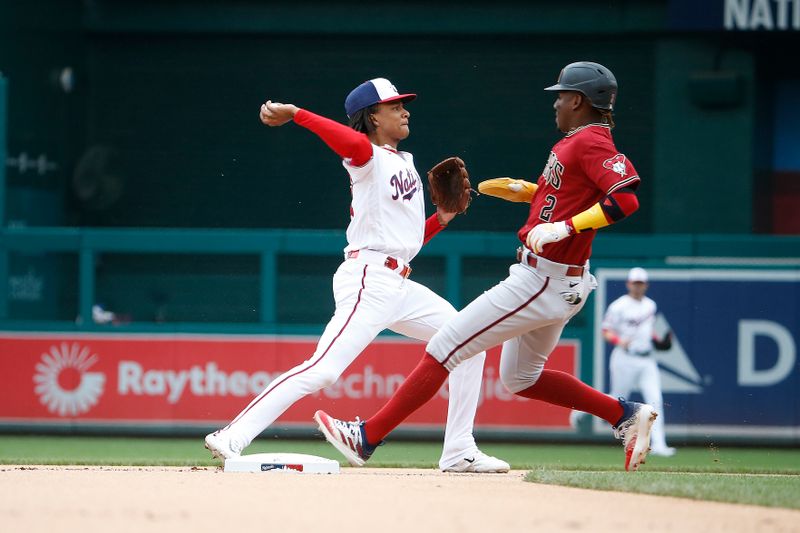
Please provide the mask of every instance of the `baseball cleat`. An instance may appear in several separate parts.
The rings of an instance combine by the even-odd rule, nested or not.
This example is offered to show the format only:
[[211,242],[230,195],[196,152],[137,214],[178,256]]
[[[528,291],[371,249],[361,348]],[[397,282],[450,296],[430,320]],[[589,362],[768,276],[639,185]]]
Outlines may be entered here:
[[373,453],[377,446],[371,446],[367,442],[363,427],[364,423],[357,418],[355,422],[346,422],[333,418],[322,410],[318,410],[313,417],[327,441],[335,447],[346,459],[351,466],[363,466]]
[[504,461],[495,457],[486,454],[477,449],[474,454],[469,455],[458,462],[446,468],[442,469],[443,472],[460,473],[507,473],[510,469],[510,465]]
[[652,425],[658,415],[651,405],[634,402],[629,402],[621,398],[619,400],[624,410],[622,418],[613,428],[615,438],[622,439],[625,452],[625,471],[634,471],[638,469],[639,465],[644,463],[650,446],[650,436]]
[[211,452],[213,458],[219,458],[223,460],[241,456],[241,450],[222,430],[218,430],[205,437],[205,448]]

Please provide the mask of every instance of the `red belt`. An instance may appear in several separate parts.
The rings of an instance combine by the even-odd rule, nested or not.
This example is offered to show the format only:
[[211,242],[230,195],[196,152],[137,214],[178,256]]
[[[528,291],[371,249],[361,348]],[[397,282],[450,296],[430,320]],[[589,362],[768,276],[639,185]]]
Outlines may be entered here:
[[[578,266],[566,266],[565,275],[569,277],[581,277],[584,271],[584,267]],[[538,261],[535,256],[531,254],[527,254],[525,257],[526,263],[531,267],[536,269]],[[523,253],[521,250],[517,250],[517,261],[521,262],[523,257]]]
[[[397,259],[388,255],[383,266],[384,266],[394,271],[398,270],[399,263]],[[410,265],[406,264],[401,271],[398,272],[400,276],[404,278],[408,278],[412,270]],[[359,250],[347,252],[347,258],[350,259],[357,258],[359,255]]]

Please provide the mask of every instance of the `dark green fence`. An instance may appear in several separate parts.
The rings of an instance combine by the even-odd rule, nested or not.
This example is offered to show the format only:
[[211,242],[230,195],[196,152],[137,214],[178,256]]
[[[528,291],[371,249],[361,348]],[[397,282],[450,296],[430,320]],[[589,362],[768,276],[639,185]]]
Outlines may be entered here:
[[[7,328],[89,330],[107,327],[77,318],[91,316],[91,307],[97,302],[127,317],[127,329],[180,328],[207,330],[277,331],[290,325],[313,325],[325,323],[333,310],[330,281],[346,244],[343,231],[276,230],[9,228],[0,231],[0,283],[9,290],[0,291],[0,326]],[[680,264],[685,265],[702,259],[707,265],[736,262],[727,258],[751,258],[747,262],[792,265],[800,256],[800,238],[717,235],[674,235],[644,236],[600,234],[595,242],[593,264],[614,266]],[[414,262],[414,278],[431,287],[459,308],[506,275],[518,242],[513,234],[445,232],[429,243]]]

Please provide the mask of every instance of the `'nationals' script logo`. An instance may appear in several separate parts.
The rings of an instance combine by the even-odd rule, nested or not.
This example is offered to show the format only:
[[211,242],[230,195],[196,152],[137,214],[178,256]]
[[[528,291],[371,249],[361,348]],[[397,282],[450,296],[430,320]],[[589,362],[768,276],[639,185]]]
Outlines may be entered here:
[[404,200],[410,200],[418,190],[418,178],[415,172],[408,169],[390,177],[390,183],[395,189],[392,199],[397,201],[400,197]]

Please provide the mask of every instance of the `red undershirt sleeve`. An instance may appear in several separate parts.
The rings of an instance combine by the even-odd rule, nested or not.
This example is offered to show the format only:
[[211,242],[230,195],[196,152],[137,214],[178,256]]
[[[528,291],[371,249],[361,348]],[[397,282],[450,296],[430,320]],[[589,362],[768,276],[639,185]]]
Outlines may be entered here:
[[372,156],[372,144],[367,136],[337,122],[304,109],[299,109],[294,118],[295,123],[311,131],[317,135],[336,153],[344,159],[349,159],[352,166],[361,166],[368,162]]
[[428,241],[446,227],[440,224],[436,212],[426,220],[424,237],[423,244],[427,244]]

